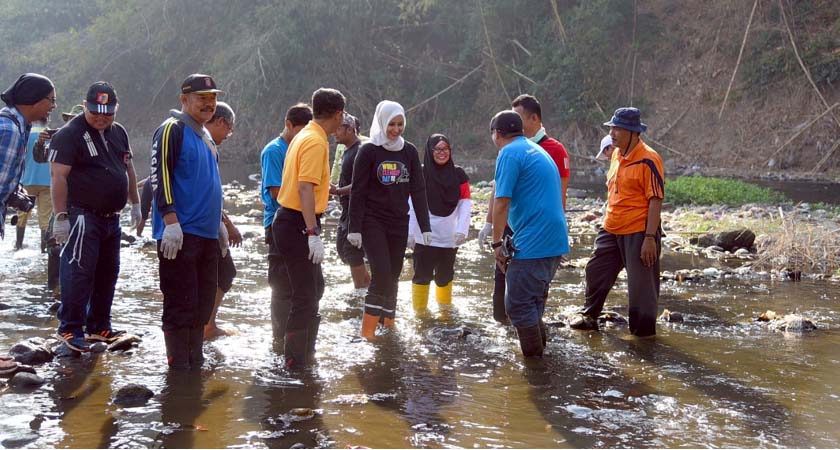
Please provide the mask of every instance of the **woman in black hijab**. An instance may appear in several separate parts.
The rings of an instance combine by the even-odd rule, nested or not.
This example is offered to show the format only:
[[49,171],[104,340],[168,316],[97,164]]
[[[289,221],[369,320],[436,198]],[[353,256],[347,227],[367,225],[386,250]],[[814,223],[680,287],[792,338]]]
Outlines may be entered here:
[[436,285],[436,299],[439,305],[451,305],[452,282],[454,275],[454,264],[458,247],[464,243],[469,230],[471,205],[469,179],[464,170],[453,162],[450,140],[442,134],[434,134],[427,139],[423,168],[432,234],[432,238],[428,245],[422,245],[422,234],[412,209],[410,212],[409,246],[414,248],[413,306],[416,312],[426,309],[430,284],[433,279]]

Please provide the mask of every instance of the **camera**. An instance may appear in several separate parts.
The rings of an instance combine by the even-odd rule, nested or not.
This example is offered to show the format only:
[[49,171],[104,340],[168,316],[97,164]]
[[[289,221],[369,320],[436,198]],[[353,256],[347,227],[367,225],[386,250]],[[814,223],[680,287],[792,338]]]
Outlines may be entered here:
[[14,209],[20,212],[28,212],[32,210],[35,204],[35,199],[27,194],[19,185],[17,190],[9,195],[6,201],[6,206]]

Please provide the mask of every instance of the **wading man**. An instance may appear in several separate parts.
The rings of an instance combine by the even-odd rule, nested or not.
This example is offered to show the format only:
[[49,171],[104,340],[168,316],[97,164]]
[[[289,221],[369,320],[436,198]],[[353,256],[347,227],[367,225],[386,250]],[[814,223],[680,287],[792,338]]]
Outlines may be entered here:
[[119,107],[117,95],[113,87],[107,82],[98,82],[89,87],[84,104],[84,112],[73,118],[53,136],[49,145],[51,166],[51,191],[55,213],[53,232],[56,242],[63,245],[60,256],[61,305],[58,312],[59,323],[58,336],[70,348],[77,351],[89,351],[87,341],[111,342],[125,332],[111,329],[111,309],[120,266],[120,213],[129,198],[132,203],[130,225],[136,227],[141,215],[131,148],[126,130],[114,120]]
[[160,287],[164,297],[162,323],[169,367],[173,369],[199,368],[203,363],[203,332],[213,309],[218,282],[218,269],[219,247],[225,253],[227,242],[226,230],[221,221],[222,195],[216,146],[204,125],[213,118],[216,110],[217,94],[221,93],[211,76],[193,73],[182,82],[180,98],[181,111],[170,110],[170,115],[154,133],[150,175],[154,194],[153,209],[153,236],[158,242]]
[[576,329],[597,329],[597,318],[601,313],[607,296],[622,269],[626,269],[629,301],[629,327],[632,334],[640,337],[653,336],[656,332],[655,326],[660,280],[660,264],[661,240],[660,214],[664,193],[664,171],[661,157],[640,139],[640,134],[646,130],[646,125],[640,122],[640,111],[635,108],[618,108],[611,120],[603,125],[609,127],[613,148],[610,168],[607,176],[608,198],[604,223],[595,240],[593,254],[586,266],[586,301],[583,311],[571,319],[570,326]]

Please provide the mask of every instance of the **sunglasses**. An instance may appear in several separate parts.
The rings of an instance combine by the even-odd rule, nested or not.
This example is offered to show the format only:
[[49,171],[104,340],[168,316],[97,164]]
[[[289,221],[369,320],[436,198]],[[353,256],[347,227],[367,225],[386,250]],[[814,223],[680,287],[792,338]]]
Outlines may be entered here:
[[98,116],[102,116],[109,117],[114,116],[115,113],[101,113],[93,111],[92,111],[88,109],[87,112],[93,115]]

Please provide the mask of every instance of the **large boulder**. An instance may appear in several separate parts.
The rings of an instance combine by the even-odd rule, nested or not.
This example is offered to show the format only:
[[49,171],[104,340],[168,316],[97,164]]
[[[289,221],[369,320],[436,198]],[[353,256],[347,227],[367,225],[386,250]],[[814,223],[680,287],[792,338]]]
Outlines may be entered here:
[[712,247],[719,247],[724,250],[731,252],[741,248],[748,249],[752,248],[755,243],[756,238],[755,233],[747,229],[739,229],[737,230],[727,231],[714,234],[708,234],[692,238],[688,241],[694,245],[705,248]]
[[154,392],[145,386],[138,384],[128,384],[128,385],[121,387],[115,394],[112,400],[114,404],[125,407],[141,406],[154,396]]
[[25,388],[30,388],[40,386],[45,383],[45,380],[39,376],[35,374],[26,372],[19,372],[9,381],[9,385],[16,387]]

